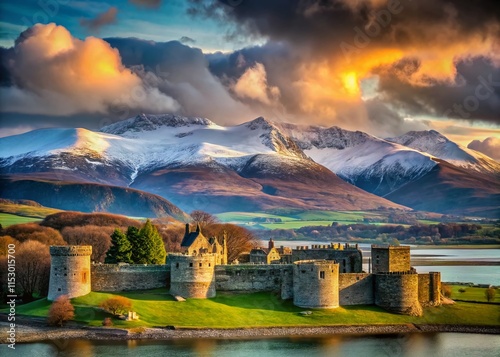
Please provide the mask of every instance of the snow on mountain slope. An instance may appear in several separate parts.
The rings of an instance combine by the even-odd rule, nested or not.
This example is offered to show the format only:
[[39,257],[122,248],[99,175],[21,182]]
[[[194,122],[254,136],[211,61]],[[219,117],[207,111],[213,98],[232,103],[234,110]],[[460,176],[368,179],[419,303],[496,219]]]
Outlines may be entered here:
[[278,159],[283,155],[293,159],[308,159],[301,149],[291,140],[283,135],[270,123],[261,118],[234,127],[221,127],[204,118],[187,118],[170,115],[142,115],[104,127],[100,132],[94,132],[84,129],[45,129],[0,139],[0,166],[6,166],[22,160],[44,157],[52,157],[59,162],[57,168],[68,168],[72,169],[71,165],[65,165],[60,158],[62,154],[70,154],[74,157],[85,157],[88,162],[96,166],[108,161],[125,167],[131,184],[139,172],[178,163],[203,163],[209,165],[212,161],[239,171],[251,157],[257,154],[265,154]]
[[326,128],[315,126],[300,126],[288,124],[282,124],[282,130],[297,141],[298,145],[315,161],[325,166],[344,179],[370,192],[383,195],[408,182],[414,180],[428,172],[436,165],[429,154],[421,153],[416,150],[383,140],[359,131],[354,132],[335,127]]
[[435,130],[428,131],[412,131],[398,137],[386,139],[391,142],[400,144],[431,155],[446,161],[456,166],[474,170],[484,173],[491,174],[498,174],[500,171],[500,164],[486,155],[471,149],[469,149],[453,142]]

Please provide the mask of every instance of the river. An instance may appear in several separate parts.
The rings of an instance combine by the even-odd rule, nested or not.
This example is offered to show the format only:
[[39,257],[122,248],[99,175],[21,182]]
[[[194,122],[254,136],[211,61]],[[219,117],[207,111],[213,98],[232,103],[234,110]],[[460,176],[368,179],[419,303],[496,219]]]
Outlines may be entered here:
[[427,333],[421,334],[365,336],[352,336],[340,335],[324,337],[241,340],[222,340],[208,339],[169,341],[117,341],[119,342],[75,340],[65,343],[41,343],[17,345],[15,351],[10,350],[4,345],[0,346],[2,356],[59,357],[105,357],[109,356],[132,357],[140,356],[151,357],[273,357],[330,357],[334,356],[407,357],[428,357],[435,356],[444,357],[497,356],[500,349],[500,338],[495,335],[447,333]]

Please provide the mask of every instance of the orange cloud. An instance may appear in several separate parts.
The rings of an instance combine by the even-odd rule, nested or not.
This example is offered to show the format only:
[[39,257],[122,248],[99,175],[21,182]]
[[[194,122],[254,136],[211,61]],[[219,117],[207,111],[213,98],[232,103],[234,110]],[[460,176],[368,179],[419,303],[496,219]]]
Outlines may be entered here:
[[9,65],[16,87],[2,88],[3,110],[26,113],[53,115],[70,115],[80,113],[96,113],[107,114],[112,107],[143,109],[149,112],[170,112],[179,108],[176,101],[160,92],[157,88],[149,87],[135,74],[123,66],[119,53],[106,42],[90,36],[83,41],[73,37],[64,27],[53,24],[45,25],[38,24],[26,31],[22,40],[16,44],[14,60]]

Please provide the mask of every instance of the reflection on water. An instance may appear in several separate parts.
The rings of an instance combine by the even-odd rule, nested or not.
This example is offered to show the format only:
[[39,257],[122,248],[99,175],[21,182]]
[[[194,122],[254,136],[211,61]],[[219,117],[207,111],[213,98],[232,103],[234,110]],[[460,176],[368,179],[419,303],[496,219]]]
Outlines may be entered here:
[[309,338],[264,339],[254,340],[222,340],[206,339],[167,341],[121,341],[115,342],[93,341],[72,341],[61,349],[50,343],[44,343],[17,345],[15,351],[7,351],[3,356],[75,357],[112,356],[128,357],[137,356],[154,357],[158,356],[199,357],[326,357],[334,356],[377,357],[422,357],[441,356],[446,357],[497,356],[500,349],[500,337],[492,335],[442,333],[432,334],[386,335],[374,336],[334,336]]

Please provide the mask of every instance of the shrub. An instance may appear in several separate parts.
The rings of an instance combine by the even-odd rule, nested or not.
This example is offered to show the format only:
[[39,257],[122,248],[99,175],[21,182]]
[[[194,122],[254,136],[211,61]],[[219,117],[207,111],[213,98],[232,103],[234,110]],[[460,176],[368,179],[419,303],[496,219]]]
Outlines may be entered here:
[[450,286],[445,284],[441,284],[441,289],[442,293],[445,297],[450,298],[452,294],[452,290]]
[[462,293],[466,292],[466,289],[465,288],[461,288],[458,290],[461,294]]
[[491,287],[489,287],[489,288],[485,290],[485,296],[488,302],[490,302],[494,300],[496,293],[496,292],[495,288]]
[[110,317],[106,317],[106,319],[105,317],[102,323],[102,325],[107,327],[112,326],[113,326],[113,323],[111,318]]
[[127,298],[121,296],[117,296],[108,299],[102,302],[99,306],[106,311],[114,315],[124,314],[125,313],[130,310],[132,306],[132,302]]
[[53,302],[48,313],[48,321],[49,325],[62,326],[65,321],[72,320],[74,317],[74,308],[69,299],[67,295],[62,295]]

